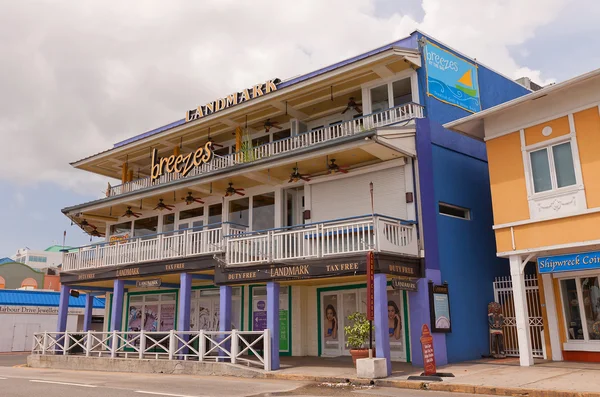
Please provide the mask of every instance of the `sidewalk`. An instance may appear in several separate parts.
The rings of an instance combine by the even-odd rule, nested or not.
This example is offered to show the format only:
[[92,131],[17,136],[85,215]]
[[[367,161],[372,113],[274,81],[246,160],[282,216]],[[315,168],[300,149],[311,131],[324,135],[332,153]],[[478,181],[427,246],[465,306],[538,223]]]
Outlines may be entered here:
[[[393,363],[392,376],[388,378],[374,381],[377,385],[382,386],[493,395],[541,397],[554,396],[566,397],[571,396],[600,396],[600,364],[591,363],[557,362],[536,360],[536,366],[520,368],[518,358],[509,358],[501,360],[480,360],[438,367],[438,372],[448,372],[454,374],[455,378],[445,378],[443,382],[407,381],[409,375],[420,375],[419,371],[407,363]],[[336,358],[282,357],[282,369],[266,376],[278,379],[325,381],[344,382],[348,380],[353,382],[368,383],[366,379],[356,379],[356,374],[349,357]]]

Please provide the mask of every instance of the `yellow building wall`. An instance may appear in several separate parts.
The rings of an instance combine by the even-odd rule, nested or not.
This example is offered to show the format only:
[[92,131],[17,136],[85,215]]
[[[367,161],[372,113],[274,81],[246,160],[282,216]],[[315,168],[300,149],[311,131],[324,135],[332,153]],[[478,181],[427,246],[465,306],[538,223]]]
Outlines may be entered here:
[[[565,116],[530,127],[524,129],[526,146],[528,146],[569,134],[570,130],[569,121],[567,116]],[[552,133],[547,137],[542,134],[542,130],[547,126],[552,127]]]
[[524,170],[519,131],[486,142],[489,168],[494,221],[495,224],[500,224],[530,219]]
[[600,114],[599,107],[595,107],[573,114],[580,160],[587,204],[588,208],[595,208],[600,207]]

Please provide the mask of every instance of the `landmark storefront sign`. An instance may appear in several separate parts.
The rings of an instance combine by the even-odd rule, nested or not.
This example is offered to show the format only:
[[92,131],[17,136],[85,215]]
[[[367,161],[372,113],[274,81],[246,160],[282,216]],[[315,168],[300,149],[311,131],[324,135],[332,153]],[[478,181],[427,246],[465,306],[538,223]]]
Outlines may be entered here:
[[186,113],[186,122],[193,121],[244,102],[268,94],[277,90],[277,85],[282,81],[276,78],[244,90],[227,96],[197,107],[196,109],[188,110]]
[[585,270],[600,269],[600,251],[590,252],[573,254],[569,254],[547,257],[541,257],[537,260],[538,264],[539,273],[552,273]]
[[[276,264],[248,266],[242,269],[220,266],[215,269],[215,285],[242,284],[275,280],[289,280],[358,275],[363,275],[367,273],[367,257],[364,253],[355,256],[297,264]],[[393,256],[374,254],[375,273],[382,273],[407,277],[420,277],[422,266],[420,258],[400,258]]]

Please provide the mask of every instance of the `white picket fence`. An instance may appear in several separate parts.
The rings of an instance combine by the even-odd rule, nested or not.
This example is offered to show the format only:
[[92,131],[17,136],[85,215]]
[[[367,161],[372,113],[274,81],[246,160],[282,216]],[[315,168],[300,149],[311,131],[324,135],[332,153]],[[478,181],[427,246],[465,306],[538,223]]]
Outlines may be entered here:
[[[184,331],[152,332],[141,331],[131,332],[98,332],[94,331],[82,332],[43,332],[34,334],[32,354],[45,355],[77,355],[89,357],[97,357],[182,360],[225,362],[250,365],[260,367],[267,371],[271,371],[270,336],[269,328],[262,331],[241,331],[237,330],[227,331]],[[257,347],[261,346],[262,350]]]
[[[519,350],[515,312],[512,284],[512,278],[509,276],[496,278],[493,284],[495,301],[501,304],[505,320],[503,325],[505,354],[509,356],[519,356]],[[525,280],[526,292],[525,296],[527,301],[531,341],[534,358],[544,358],[543,321],[541,304],[539,290],[538,280],[535,274],[524,275]]]

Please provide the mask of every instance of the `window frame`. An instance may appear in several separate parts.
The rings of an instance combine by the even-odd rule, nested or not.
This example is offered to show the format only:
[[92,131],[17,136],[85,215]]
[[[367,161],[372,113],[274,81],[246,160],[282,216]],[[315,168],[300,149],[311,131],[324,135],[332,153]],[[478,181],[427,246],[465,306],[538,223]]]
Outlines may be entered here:
[[[560,300],[561,298],[560,304],[562,312],[562,322],[565,330],[566,340],[563,344],[564,351],[574,350],[568,346],[580,346],[582,345],[595,346],[595,349],[600,348],[600,340],[589,339],[589,332],[587,324],[587,316],[584,309],[583,291],[581,285],[581,280],[585,278],[595,277],[598,278],[600,284],[600,274],[596,271],[592,271],[590,272],[577,272],[581,274],[574,275],[572,274],[559,277],[555,277],[558,281]],[[565,308],[564,295],[563,280],[575,280],[579,310],[584,338],[583,340],[571,339],[569,338],[568,331],[569,327],[567,323],[567,318]]]
[[[463,207],[451,204],[445,202],[439,201],[438,204],[438,214],[452,218],[468,221],[472,220],[472,212],[470,208]],[[464,211],[466,216],[462,217],[445,213],[441,212],[441,206],[443,206],[454,209],[462,211]]]
[[[527,150],[527,157],[529,165],[529,175],[531,187],[531,192],[533,196],[548,194],[552,192],[561,192],[571,190],[579,186],[580,182],[578,175],[576,162],[575,158],[576,154],[573,145],[571,137],[567,136],[567,138],[538,147]],[[554,147],[569,143],[572,157],[573,170],[575,177],[575,183],[567,186],[558,187],[558,183],[554,155]],[[532,164],[531,154],[542,150],[546,150],[548,161],[550,175],[551,189],[538,192],[535,191],[535,181]]]
[[400,80],[410,79],[412,102],[413,103],[419,104],[419,89],[418,85],[417,74],[415,70],[409,68],[409,69],[396,73],[389,77],[375,80],[361,85],[362,93],[362,105],[363,115],[365,115],[373,113],[371,106],[371,89],[384,85],[387,85],[388,91],[388,99],[389,109],[393,108],[398,105],[394,103],[393,88],[393,83]]

